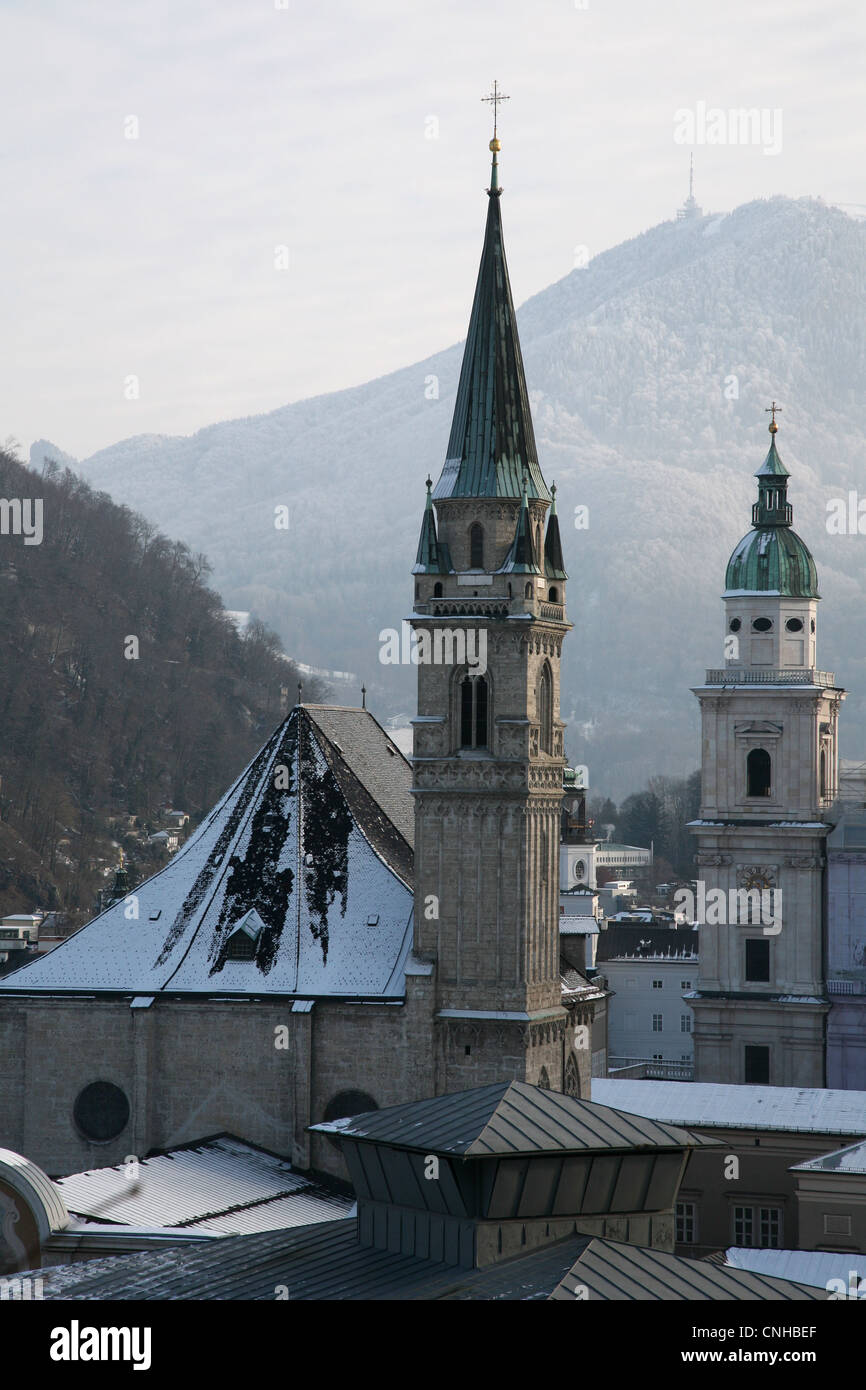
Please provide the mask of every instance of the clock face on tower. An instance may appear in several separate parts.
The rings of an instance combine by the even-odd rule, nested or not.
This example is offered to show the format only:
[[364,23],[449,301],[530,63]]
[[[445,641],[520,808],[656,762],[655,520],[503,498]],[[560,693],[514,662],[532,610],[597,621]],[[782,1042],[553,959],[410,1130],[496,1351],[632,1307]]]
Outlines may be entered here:
[[770,885],[769,881],[762,871],[755,869],[750,869],[744,876],[744,886],[749,890],[755,889],[764,890],[768,889]]
[[762,866],[750,865],[741,869],[738,878],[740,886],[748,890],[755,890],[764,891],[772,889],[775,885],[775,876],[772,870]]

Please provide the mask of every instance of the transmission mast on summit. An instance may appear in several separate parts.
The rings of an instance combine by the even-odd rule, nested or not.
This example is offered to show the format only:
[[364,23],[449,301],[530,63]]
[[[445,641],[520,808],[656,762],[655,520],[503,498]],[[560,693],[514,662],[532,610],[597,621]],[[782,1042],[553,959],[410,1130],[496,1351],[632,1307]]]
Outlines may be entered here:
[[685,220],[703,216],[703,210],[697,203],[694,196],[694,158],[692,153],[690,157],[689,194],[683,205],[677,212],[677,220]]

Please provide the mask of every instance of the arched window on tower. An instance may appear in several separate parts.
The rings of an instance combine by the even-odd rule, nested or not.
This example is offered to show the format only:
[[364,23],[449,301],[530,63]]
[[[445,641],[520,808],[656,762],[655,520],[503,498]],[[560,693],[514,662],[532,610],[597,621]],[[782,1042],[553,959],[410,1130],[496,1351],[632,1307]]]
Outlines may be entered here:
[[465,675],[459,683],[460,721],[460,748],[484,749],[488,747],[489,702],[489,686],[485,677]]
[[434,584],[433,595],[434,598],[438,598],[442,597],[443,591],[443,587],[441,582],[437,582]]
[[484,535],[482,526],[478,523],[474,523],[470,529],[470,569],[484,569]]
[[558,602],[558,589],[554,586],[549,589],[549,602]]
[[551,670],[549,664],[545,662],[539,679],[538,694],[538,717],[540,729],[540,743],[541,751],[547,754],[552,754],[553,748],[553,686]]
[[822,800],[827,798],[827,756],[826,749],[822,747],[820,754],[819,769],[819,793]]
[[527,582],[525,586],[525,599],[530,600],[532,597],[532,586],[531,582]]
[[770,754],[763,748],[751,749],[747,757],[747,796],[752,797],[769,797],[771,786],[771,761]]

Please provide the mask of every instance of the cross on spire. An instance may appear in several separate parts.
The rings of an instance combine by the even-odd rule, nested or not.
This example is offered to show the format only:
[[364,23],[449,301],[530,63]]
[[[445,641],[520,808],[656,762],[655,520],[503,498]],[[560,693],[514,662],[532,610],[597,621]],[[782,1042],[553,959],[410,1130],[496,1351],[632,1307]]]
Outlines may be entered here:
[[511,98],[509,96],[501,93],[498,88],[498,82],[494,79],[493,90],[491,94],[480,99],[484,102],[492,103],[494,111],[494,126],[493,139],[497,138],[497,130],[498,104]]
[[771,413],[772,417],[769,429],[772,435],[778,431],[778,426],[776,423],[776,414],[782,412],[782,407],[777,405],[774,399],[771,405],[771,407],[765,408],[765,413]]

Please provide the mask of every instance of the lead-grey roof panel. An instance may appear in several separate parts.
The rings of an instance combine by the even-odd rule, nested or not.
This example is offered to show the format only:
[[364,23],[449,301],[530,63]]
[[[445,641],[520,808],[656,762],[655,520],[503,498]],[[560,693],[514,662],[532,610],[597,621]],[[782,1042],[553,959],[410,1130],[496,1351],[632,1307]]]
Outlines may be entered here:
[[313,1129],[425,1152],[453,1153],[473,1157],[492,1155],[682,1147],[706,1144],[707,1140],[680,1128],[655,1122],[514,1080],[455,1093],[317,1125]]
[[597,1239],[592,1239],[551,1297],[552,1301],[573,1301],[577,1298],[592,1300],[641,1301],[802,1301],[827,1300],[827,1291],[742,1270],[736,1270],[655,1250]]

